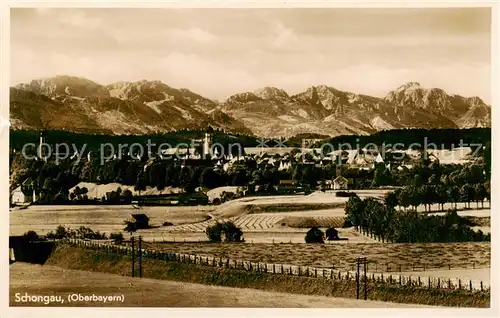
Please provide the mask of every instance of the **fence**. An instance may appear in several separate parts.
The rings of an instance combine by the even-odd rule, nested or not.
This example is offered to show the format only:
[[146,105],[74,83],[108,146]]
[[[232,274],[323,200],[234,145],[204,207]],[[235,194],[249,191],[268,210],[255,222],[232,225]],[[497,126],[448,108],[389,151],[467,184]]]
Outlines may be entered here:
[[[472,261],[459,263],[456,262],[424,263],[419,262],[402,264],[394,262],[385,262],[369,261],[371,270],[377,273],[418,272],[430,270],[446,270],[469,269],[473,269],[490,268],[490,263],[487,257],[483,262],[470,262]],[[207,239],[186,239],[184,238],[176,240],[174,236],[170,241],[164,238],[159,239],[151,238],[147,241],[143,241],[147,244],[148,243],[207,243]],[[294,242],[290,240],[276,239],[272,238],[258,243],[275,244],[306,244],[301,241],[300,243]],[[339,264],[332,264],[338,269],[354,271],[356,266],[354,263],[350,263],[348,267],[341,263]],[[337,244],[338,241],[325,241],[325,244]],[[253,239],[250,239],[244,243],[254,243]]]
[[[65,239],[61,242],[77,247],[96,250],[104,253],[111,254],[132,255],[137,252],[144,258],[216,267],[237,269],[254,272],[301,276],[335,280],[357,280],[357,274],[355,270],[344,271],[328,268],[322,268],[284,264],[255,262],[238,260],[228,258],[204,256],[146,249],[141,249],[109,243],[96,242],[77,239]],[[366,276],[367,282],[405,286],[413,286],[451,290],[460,289],[474,291],[480,290],[485,291],[489,290],[489,285],[477,280],[466,280],[438,277],[429,277],[398,275],[370,272],[368,271]]]

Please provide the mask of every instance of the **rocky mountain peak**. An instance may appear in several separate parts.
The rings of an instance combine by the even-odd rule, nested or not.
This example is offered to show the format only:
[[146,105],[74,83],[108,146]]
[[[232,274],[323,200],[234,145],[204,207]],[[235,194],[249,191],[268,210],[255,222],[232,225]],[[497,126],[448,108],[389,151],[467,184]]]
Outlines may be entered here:
[[408,82],[400,86],[395,90],[397,91],[401,91],[412,90],[421,88],[421,86],[419,82],[411,81],[413,82]]
[[16,127],[58,129],[123,133],[144,133],[159,131],[196,128],[208,124],[231,131],[256,134],[260,136],[273,137],[301,133],[324,133],[332,135],[359,133],[372,133],[383,129],[406,128],[432,128],[487,127],[491,126],[491,108],[478,97],[464,97],[457,95],[450,95],[438,88],[422,88],[418,82],[410,82],[398,87],[383,98],[343,91],[325,85],[311,86],[301,93],[290,96],[283,90],[272,86],[267,86],[254,92],[245,92],[233,95],[224,102],[211,100],[187,89],[176,89],[158,81],[118,82],[105,86],[83,78],[67,76],[57,76],[52,78],[38,79],[10,89],[10,117]]
[[92,96],[109,96],[107,89],[103,86],[90,80],[84,78],[64,75],[54,76],[56,77],[37,79],[33,80],[29,83],[25,83],[17,85],[16,88],[30,91],[53,98],[57,98],[65,96],[71,96],[81,98]]
[[280,88],[266,86],[266,87],[260,89],[255,91],[254,94],[259,97],[263,99],[270,100],[282,101],[286,101],[289,97],[288,93],[282,89],[278,89]]
[[243,93],[235,94],[229,97],[226,102],[229,103],[241,103],[254,102],[262,100],[262,98],[251,92],[245,92]]

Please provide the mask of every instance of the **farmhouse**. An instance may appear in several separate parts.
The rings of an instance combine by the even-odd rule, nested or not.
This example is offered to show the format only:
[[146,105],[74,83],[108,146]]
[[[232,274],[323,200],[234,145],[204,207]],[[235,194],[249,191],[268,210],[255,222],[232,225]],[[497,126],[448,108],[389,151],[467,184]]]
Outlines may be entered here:
[[22,204],[31,201],[29,197],[25,195],[21,189],[21,186],[20,186],[11,192],[11,202],[15,204]]
[[344,190],[348,189],[348,179],[342,176],[337,176],[332,182],[333,186],[333,190]]
[[34,202],[36,199],[36,194],[34,190],[32,195],[28,194],[25,194],[22,190],[23,187],[28,184],[32,182],[30,178],[28,178],[23,182],[21,186],[17,187],[16,189],[11,192],[11,202],[14,204],[21,204]]
[[339,240],[338,231],[334,228],[328,228],[325,232],[326,236],[326,240]]

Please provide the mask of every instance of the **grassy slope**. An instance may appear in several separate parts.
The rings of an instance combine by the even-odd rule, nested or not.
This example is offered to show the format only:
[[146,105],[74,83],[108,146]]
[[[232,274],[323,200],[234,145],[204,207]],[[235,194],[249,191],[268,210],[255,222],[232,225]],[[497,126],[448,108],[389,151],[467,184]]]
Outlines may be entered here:
[[[143,260],[143,277],[178,281],[243,288],[250,288],[281,292],[338,297],[356,297],[356,286],[354,281],[331,280],[273,274],[257,273],[252,273],[240,270],[208,267],[204,266],[154,260]],[[406,303],[468,307],[489,307],[490,294],[477,292],[430,290],[412,287],[389,287],[370,282],[369,287],[368,299]],[[130,275],[130,258],[118,255],[105,255],[95,251],[81,249],[62,245],[57,248],[47,263],[65,268],[105,272],[124,275]]]

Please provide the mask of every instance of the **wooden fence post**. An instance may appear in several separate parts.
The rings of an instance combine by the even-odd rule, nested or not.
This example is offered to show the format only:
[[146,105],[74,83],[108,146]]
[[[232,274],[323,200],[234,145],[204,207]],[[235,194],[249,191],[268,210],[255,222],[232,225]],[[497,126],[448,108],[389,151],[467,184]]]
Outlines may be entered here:
[[462,287],[461,284],[461,279],[459,279],[459,290],[463,289],[460,287]]
[[451,279],[448,279],[448,289],[451,289]]
[[273,264],[273,274],[276,273],[275,266],[275,264]]
[[469,283],[470,289],[471,292],[472,290],[472,282],[470,279],[470,285]]
[[483,290],[483,283],[481,280],[480,284],[480,288],[482,292]]

